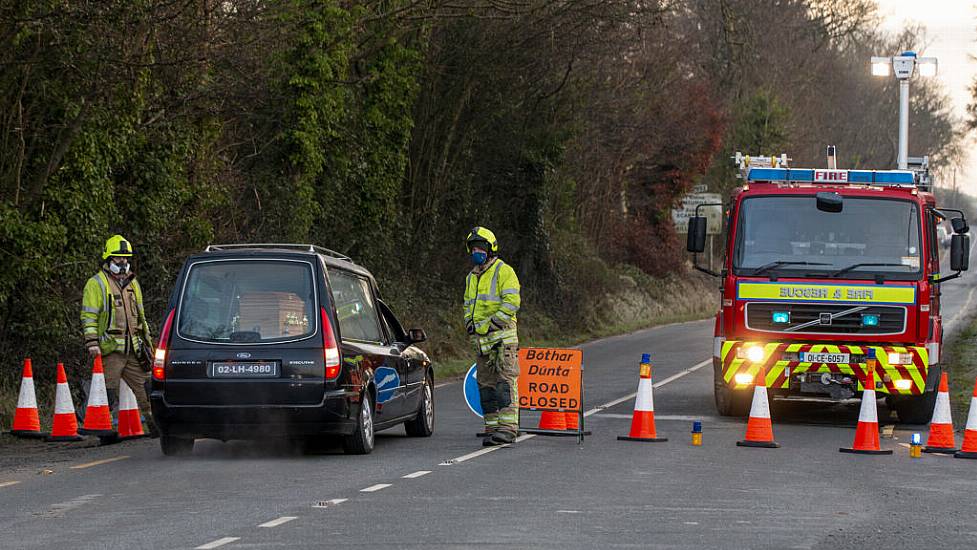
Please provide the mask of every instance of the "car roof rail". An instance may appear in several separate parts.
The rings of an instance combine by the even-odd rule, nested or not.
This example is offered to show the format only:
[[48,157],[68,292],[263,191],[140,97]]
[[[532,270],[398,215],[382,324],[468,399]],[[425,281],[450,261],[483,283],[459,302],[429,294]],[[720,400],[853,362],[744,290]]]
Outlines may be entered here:
[[239,244],[212,244],[207,246],[204,251],[208,252],[239,249],[294,249],[317,253],[336,259],[346,261],[351,263],[355,263],[349,256],[321,246],[309,244],[285,243],[243,243]]

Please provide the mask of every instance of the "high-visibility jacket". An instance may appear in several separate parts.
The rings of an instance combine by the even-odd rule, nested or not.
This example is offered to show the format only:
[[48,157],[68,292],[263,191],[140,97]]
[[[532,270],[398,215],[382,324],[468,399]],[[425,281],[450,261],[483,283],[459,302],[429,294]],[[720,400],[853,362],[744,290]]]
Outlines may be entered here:
[[98,343],[102,354],[106,355],[118,350],[138,353],[143,345],[152,345],[149,328],[145,315],[141,290],[137,281],[133,277],[124,287],[104,270],[100,271],[88,280],[83,291],[81,314],[81,320],[86,347]]
[[485,269],[478,272],[474,270],[467,276],[464,303],[465,322],[474,326],[477,346],[480,353],[484,353],[500,342],[511,344],[518,343],[516,329],[516,316],[521,304],[520,295],[520,284],[513,268],[497,257]]

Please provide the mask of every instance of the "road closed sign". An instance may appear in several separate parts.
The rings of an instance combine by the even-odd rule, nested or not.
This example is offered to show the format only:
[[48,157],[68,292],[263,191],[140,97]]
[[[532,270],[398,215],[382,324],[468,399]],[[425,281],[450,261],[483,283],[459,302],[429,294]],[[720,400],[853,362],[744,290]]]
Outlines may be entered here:
[[519,354],[520,374],[518,384],[520,409],[545,410],[552,410],[568,412],[582,412],[582,351],[575,349],[523,348]]

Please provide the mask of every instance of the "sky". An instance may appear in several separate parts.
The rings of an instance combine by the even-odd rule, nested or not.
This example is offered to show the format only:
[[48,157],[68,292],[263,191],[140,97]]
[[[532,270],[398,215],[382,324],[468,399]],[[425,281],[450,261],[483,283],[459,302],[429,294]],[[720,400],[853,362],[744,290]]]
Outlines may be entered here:
[[[956,114],[963,119],[966,115],[966,104],[972,100],[968,88],[977,74],[977,35],[977,0],[876,0],[885,30],[896,32],[911,24],[920,24],[926,27],[926,49],[916,53],[938,58],[939,68],[937,77],[944,85],[954,104]],[[959,186],[969,194],[977,196],[977,139],[971,134],[966,142],[967,154],[962,172],[957,173]],[[921,154],[912,148],[912,136],[910,133],[910,156]],[[899,52],[879,52],[879,55],[892,55]]]

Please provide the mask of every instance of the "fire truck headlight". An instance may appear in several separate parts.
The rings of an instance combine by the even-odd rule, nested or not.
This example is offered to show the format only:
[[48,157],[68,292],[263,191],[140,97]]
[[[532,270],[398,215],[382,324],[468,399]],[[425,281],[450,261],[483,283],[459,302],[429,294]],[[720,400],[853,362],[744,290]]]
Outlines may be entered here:
[[745,350],[746,358],[750,361],[755,363],[762,362],[764,358],[764,348],[760,346],[751,346]]
[[896,380],[894,384],[896,389],[903,391],[911,389],[912,385],[912,381],[908,379],[899,379],[901,380]]
[[737,373],[734,377],[735,383],[739,385],[748,385],[752,383],[754,378],[752,374],[746,373]]

